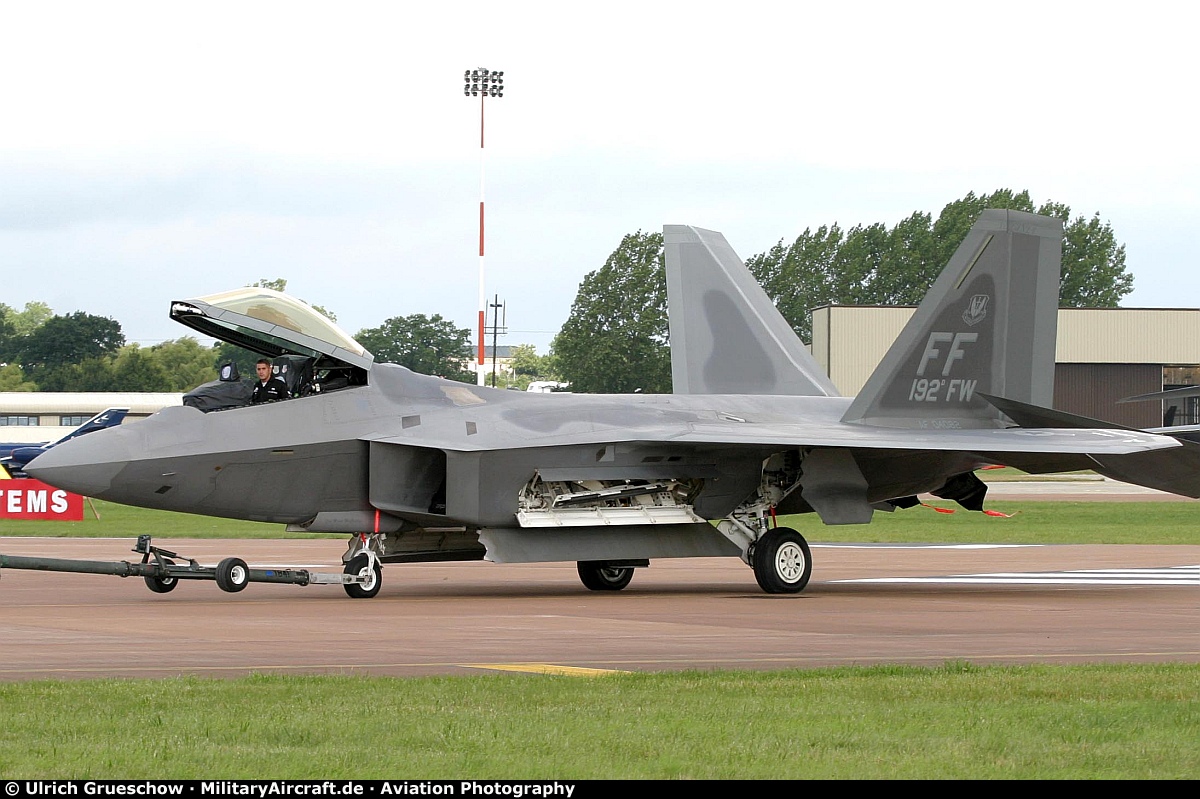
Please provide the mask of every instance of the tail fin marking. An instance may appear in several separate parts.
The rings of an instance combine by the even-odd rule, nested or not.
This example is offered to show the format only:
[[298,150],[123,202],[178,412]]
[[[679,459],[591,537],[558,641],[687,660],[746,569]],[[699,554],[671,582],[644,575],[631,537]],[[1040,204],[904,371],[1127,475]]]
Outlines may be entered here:
[[1052,406],[1062,225],[1058,219],[1017,211],[990,209],[984,211],[841,420],[892,427],[956,429],[998,427],[1007,424],[1001,413],[981,396],[986,393],[1040,406]]

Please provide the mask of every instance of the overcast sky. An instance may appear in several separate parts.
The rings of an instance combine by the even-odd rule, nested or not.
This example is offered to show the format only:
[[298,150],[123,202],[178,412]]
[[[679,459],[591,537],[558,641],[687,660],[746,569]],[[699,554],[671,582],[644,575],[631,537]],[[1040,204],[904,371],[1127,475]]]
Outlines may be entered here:
[[[438,313],[474,331],[479,295],[478,218],[482,166],[486,174],[486,294],[507,302],[508,344],[534,343],[542,355],[569,313],[579,282],[604,262],[626,234],[684,223],[721,231],[744,259],[823,224],[894,224],[917,210],[937,214],[949,201],[1006,187],[1067,204],[1075,216],[1099,213],[1125,245],[1136,288],[1123,304],[1132,307],[1200,307],[1200,277],[1190,240],[1200,215],[1194,31],[1200,10],[1178,3],[935,2],[605,2],[601,3],[151,2],[0,2],[0,301],[19,309],[28,301],[46,301],[57,314],[81,310],[119,320],[128,340],[148,345],[189,332],[167,319],[169,301],[214,293],[262,279],[287,278],[289,293],[330,309],[349,334],[396,316]],[[463,71],[478,67],[504,71],[505,97],[487,100],[484,158],[480,157],[480,102],[463,96]]]

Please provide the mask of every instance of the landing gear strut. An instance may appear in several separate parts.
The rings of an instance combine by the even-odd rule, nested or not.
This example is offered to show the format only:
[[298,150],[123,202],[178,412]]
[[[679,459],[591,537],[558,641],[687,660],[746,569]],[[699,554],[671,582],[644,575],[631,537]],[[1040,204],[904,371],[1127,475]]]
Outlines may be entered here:
[[802,592],[811,578],[812,563],[809,545],[801,534],[792,528],[775,526],[775,508],[791,493],[800,487],[800,459],[797,453],[778,453],[765,460],[760,487],[732,513],[716,525],[716,529],[741,548],[743,560],[752,568],[757,582],[764,592],[774,594],[792,594]]

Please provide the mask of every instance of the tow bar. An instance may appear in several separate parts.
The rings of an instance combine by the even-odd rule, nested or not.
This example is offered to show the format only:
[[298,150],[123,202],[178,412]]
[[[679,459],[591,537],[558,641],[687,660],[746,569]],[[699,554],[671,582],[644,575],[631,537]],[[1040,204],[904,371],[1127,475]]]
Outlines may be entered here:
[[[240,592],[251,582],[293,584],[298,585],[321,584],[361,585],[375,579],[373,573],[374,563],[356,573],[326,573],[297,569],[252,569],[240,558],[232,557],[223,559],[214,567],[200,565],[196,560],[153,545],[151,535],[139,535],[133,551],[142,555],[141,562],[80,560],[0,555],[0,568],[73,573],[105,574],[123,577],[141,576],[150,590],[156,593],[166,593],[174,589],[180,580],[213,580],[224,592]],[[375,558],[374,553],[367,551],[368,558]],[[186,566],[178,564],[176,560],[188,562]]]

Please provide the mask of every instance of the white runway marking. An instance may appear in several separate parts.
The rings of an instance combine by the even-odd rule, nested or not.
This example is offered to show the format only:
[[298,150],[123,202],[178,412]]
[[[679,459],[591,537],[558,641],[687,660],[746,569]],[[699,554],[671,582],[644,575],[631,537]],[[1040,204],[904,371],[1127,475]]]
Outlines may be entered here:
[[1200,565],[1174,567],[1081,570],[1046,572],[1009,572],[929,577],[910,577],[856,579],[833,581],[843,583],[939,584],[1010,585],[1118,585],[1141,586],[1191,586],[1200,587]]
[[837,549],[937,549],[964,550],[978,550],[1040,547],[1045,545],[1039,544],[945,544],[923,543],[810,543],[810,549],[824,548]]

